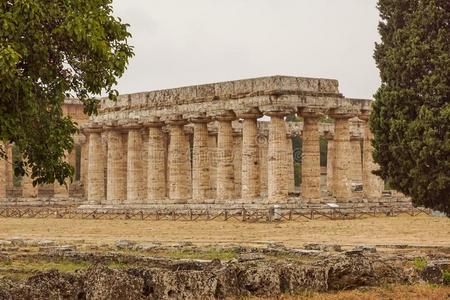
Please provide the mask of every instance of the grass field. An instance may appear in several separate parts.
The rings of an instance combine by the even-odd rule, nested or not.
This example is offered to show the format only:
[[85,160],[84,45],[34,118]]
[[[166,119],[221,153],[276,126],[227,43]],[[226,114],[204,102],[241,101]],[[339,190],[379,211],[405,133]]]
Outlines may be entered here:
[[15,237],[34,239],[48,239],[58,241],[73,241],[82,240],[87,243],[100,244],[109,244],[121,239],[126,239],[141,242],[157,242],[168,243],[191,242],[198,245],[221,244],[235,244],[252,245],[265,243],[269,241],[282,242],[289,246],[300,246],[306,243],[331,243],[344,245],[365,244],[377,245],[392,244],[402,244],[436,246],[450,246],[450,219],[442,217],[418,216],[414,217],[406,216],[397,217],[380,217],[352,220],[325,220],[299,221],[276,223],[247,223],[236,221],[150,221],[114,220],[47,219],[28,219],[0,218],[0,240]]

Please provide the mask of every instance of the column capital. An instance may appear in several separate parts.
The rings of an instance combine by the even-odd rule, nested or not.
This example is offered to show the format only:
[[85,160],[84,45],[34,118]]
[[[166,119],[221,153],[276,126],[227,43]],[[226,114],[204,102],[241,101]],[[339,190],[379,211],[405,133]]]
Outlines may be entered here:
[[182,115],[171,115],[165,119],[165,123],[170,126],[183,126],[187,124],[188,123],[187,120],[182,117]]
[[319,118],[325,115],[325,111],[323,108],[319,107],[302,107],[298,109],[298,114],[304,118]]
[[296,112],[296,109],[290,106],[269,105],[265,105],[260,107],[260,109],[264,114],[265,115],[272,117],[284,117],[288,115]]
[[94,122],[85,125],[81,127],[81,132],[86,135],[86,134],[95,133],[101,133],[103,130],[103,125],[100,123]]
[[250,109],[241,109],[235,110],[235,112],[238,118],[247,119],[257,119],[263,116],[263,115],[259,109],[257,108],[252,108]]
[[142,129],[143,125],[143,123],[137,119],[130,119],[132,120],[127,120],[129,121],[122,125],[122,128],[126,130],[138,130]]
[[214,120],[221,121],[230,121],[230,122],[236,119],[237,118],[235,113],[231,110],[219,110],[213,112],[208,116],[212,117]]
[[371,111],[367,110],[361,110],[361,112],[358,116],[358,118],[365,122],[367,122],[369,120]]
[[334,119],[349,119],[358,115],[358,111],[356,109],[348,107],[340,107],[330,110],[328,113],[329,116]]
[[155,116],[151,116],[143,120],[143,127],[148,128],[146,127],[157,128],[165,126],[165,123],[162,121],[161,121],[160,117]]

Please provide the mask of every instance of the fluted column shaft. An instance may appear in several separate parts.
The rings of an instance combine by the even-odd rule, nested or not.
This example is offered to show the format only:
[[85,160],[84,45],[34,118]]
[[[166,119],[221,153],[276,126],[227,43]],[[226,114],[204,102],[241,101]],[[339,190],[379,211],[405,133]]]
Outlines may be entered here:
[[237,199],[241,199],[242,185],[242,143],[243,137],[241,132],[235,131],[237,132],[233,132],[233,158],[234,180],[234,198]]
[[332,189],[335,197],[340,201],[346,202],[351,197],[351,184],[349,176],[351,155],[350,154],[351,149],[350,144],[349,121],[349,117],[335,117],[335,125],[334,148],[333,182],[333,187]]
[[124,157],[124,148],[122,134],[119,128],[109,128],[107,137],[108,141],[107,156],[107,200],[108,204],[119,204],[123,202],[126,198],[126,176],[125,171],[123,167]]
[[320,198],[320,137],[318,127],[318,117],[304,117],[304,118],[303,138],[302,155],[302,172],[301,195],[303,198],[311,200]]
[[287,162],[287,168],[288,192],[291,193],[295,193],[295,182],[294,161],[294,154],[292,137],[289,133],[286,139],[287,155],[286,164]]
[[189,145],[184,130],[185,121],[171,121],[168,123],[170,126],[170,140],[168,153],[169,155],[168,161],[169,179],[169,198],[178,203],[186,203],[191,196],[190,193],[190,179],[189,169],[190,165],[189,152]]
[[232,199],[234,195],[234,177],[233,154],[233,136],[231,119],[218,119],[218,130],[217,153],[218,157],[217,178],[217,199],[220,200]]
[[143,144],[142,135],[140,131],[140,126],[136,125],[130,125],[127,127],[128,131],[127,152],[127,202],[130,203],[136,202],[143,199],[143,191],[144,187],[143,176],[143,163],[142,154]]
[[208,135],[208,154],[210,181],[210,188],[208,196],[211,200],[216,198],[217,183],[217,132],[209,132]]
[[350,180],[351,178],[352,182],[362,183],[362,161],[361,142],[360,138],[355,138],[355,137],[350,139],[351,151],[350,175]]
[[366,122],[364,124],[364,131],[363,154],[363,193],[366,198],[373,199],[380,198],[384,189],[384,182],[381,178],[371,172],[376,170],[380,167],[373,161],[372,151],[373,153],[373,147],[371,143],[373,138],[373,134],[371,131],[366,118]]
[[333,193],[333,175],[334,155],[335,157],[334,150],[334,145],[333,136],[329,135],[327,137],[328,142],[327,143],[327,192],[332,195]]
[[162,130],[163,123],[155,123],[149,125],[148,131],[149,135],[148,140],[148,156],[147,179],[147,198],[149,202],[153,202],[162,200],[166,198],[166,163],[165,154],[166,150],[164,134]]
[[192,197],[194,202],[201,202],[208,199],[210,188],[210,181],[208,153],[208,131],[207,124],[210,120],[195,120],[194,123],[193,150],[192,184]]
[[87,132],[88,136],[88,155],[87,178],[87,199],[90,204],[100,204],[104,201],[105,195],[105,177],[104,179],[105,157],[103,151],[102,139],[101,134],[101,129],[100,129]]
[[260,196],[260,178],[259,174],[260,170],[259,165],[259,153],[258,140],[257,117],[251,118],[244,118],[243,125],[242,155],[242,194],[241,196],[243,200],[249,200],[254,199]]
[[268,198],[269,202],[277,202],[286,200],[288,195],[287,170],[287,165],[286,161],[287,157],[286,136],[286,128],[284,120],[284,115],[275,113],[270,114],[271,120],[269,124],[269,134],[268,157]]

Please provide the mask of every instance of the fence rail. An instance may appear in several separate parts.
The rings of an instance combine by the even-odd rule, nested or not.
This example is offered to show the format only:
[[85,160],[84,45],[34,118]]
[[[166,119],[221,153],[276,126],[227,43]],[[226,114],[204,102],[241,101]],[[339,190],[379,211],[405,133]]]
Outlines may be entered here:
[[358,219],[367,217],[386,216],[392,217],[402,215],[416,216],[421,215],[431,215],[431,210],[422,208],[374,207],[337,209],[323,208],[303,208],[293,209],[289,208],[265,209],[210,209],[196,210],[192,209],[188,210],[138,210],[134,209],[117,211],[113,209],[109,210],[105,209],[97,210],[81,210],[73,207],[69,208],[31,207],[0,207],[0,218],[34,218],[75,219],[110,220],[120,219],[127,220],[149,220],[153,221],[168,220],[174,221],[221,220],[225,221],[234,220],[249,222],[268,222],[291,221],[324,219],[333,220]]

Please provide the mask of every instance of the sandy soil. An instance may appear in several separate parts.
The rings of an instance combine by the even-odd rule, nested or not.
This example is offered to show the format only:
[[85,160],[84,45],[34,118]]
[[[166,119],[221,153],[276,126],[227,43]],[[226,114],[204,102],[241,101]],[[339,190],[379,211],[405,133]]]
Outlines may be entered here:
[[112,220],[48,219],[28,219],[0,218],[0,240],[15,237],[38,239],[48,239],[60,241],[72,241],[83,240],[88,243],[105,243],[109,244],[121,239],[126,239],[141,242],[150,242],[175,243],[188,241],[198,245],[217,244],[240,244],[251,245],[263,243],[270,241],[282,242],[290,246],[300,246],[306,243],[334,243],[343,245],[366,244],[374,245],[393,244],[425,245],[432,246],[450,246],[450,218],[422,216],[411,217],[407,216],[381,217],[353,220],[330,221],[326,220],[300,221],[277,223],[245,223],[238,221],[195,221],[191,222],[177,221],[146,221]]

